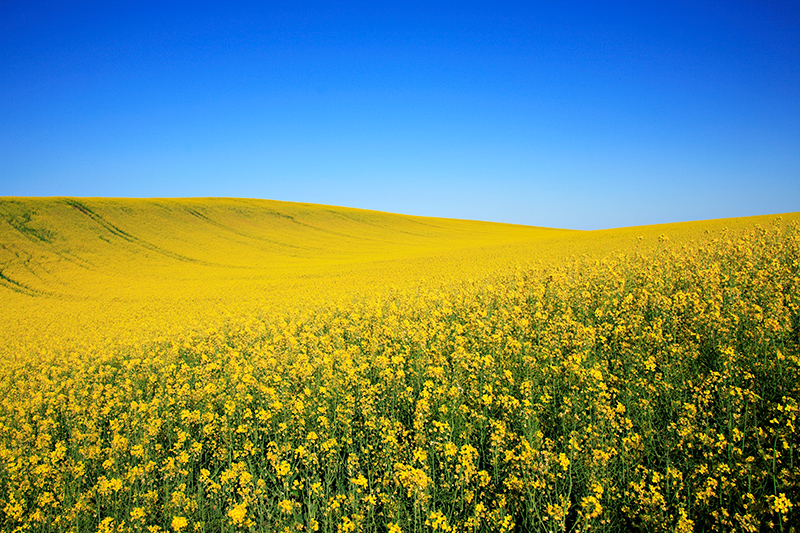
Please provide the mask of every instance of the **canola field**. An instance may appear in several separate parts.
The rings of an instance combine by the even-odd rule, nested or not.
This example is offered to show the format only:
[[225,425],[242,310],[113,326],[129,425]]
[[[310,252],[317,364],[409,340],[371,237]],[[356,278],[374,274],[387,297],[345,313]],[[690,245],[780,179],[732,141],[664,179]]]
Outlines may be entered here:
[[150,532],[239,531],[407,532],[562,531],[796,531],[800,515],[800,469],[794,459],[800,440],[800,213],[587,232],[405,216],[334,207],[238,199],[127,200],[3,198],[0,207],[0,531]]

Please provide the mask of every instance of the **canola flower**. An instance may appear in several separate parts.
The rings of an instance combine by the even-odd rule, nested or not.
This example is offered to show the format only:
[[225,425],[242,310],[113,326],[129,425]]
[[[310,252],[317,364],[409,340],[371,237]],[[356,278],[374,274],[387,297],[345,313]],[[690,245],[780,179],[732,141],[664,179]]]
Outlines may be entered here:
[[0,529],[4,531],[405,531],[790,531],[796,527],[800,485],[796,463],[800,399],[800,233],[794,223],[777,221],[767,226],[650,239],[638,245],[588,235],[569,261],[501,268],[504,254],[478,277],[439,278],[423,284],[398,284],[389,288],[284,311],[232,316],[220,327],[172,333],[165,338],[117,348],[71,346],[57,356],[8,358],[0,374]]

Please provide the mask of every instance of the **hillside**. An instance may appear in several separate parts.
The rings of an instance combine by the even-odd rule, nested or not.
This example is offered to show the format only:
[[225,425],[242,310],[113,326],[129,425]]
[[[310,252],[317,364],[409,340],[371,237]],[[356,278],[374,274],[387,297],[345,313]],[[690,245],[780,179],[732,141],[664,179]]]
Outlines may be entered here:
[[[0,198],[0,354],[19,359],[30,353],[40,354],[77,349],[105,350],[114,345],[131,345],[222,327],[236,316],[258,316],[329,304],[339,299],[436,286],[492,276],[509,269],[553,266],[584,253],[601,259],[616,251],[657,248],[662,237],[688,241],[722,228],[738,229],[771,222],[773,216],[708,221],[586,232],[474,221],[409,216],[341,207],[250,199],[208,199]],[[797,220],[797,214],[788,214],[785,220]]]
[[487,257],[506,257],[511,246],[531,248],[575,232],[492,223],[407,216],[339,207],[244,199],[141,199],[5,198],[0,199],[0,298],[3,302],[3,339],[19,351],[23,345],[56,345],[66,338],[74,342],[136,342],[177,330],[215,326],[240,310],[290,308],[309,300],[331,299],[354,291],[419,282],[439,277],[483,274],[499,261],[486,262]]

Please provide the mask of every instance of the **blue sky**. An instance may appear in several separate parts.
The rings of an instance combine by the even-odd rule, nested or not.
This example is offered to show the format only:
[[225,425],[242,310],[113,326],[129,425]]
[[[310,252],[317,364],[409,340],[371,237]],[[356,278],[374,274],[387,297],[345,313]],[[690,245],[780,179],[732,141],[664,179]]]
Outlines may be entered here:
[[800,209],[800,8],[799,2],[642,3],[557,2],[552,5],[502,3],[274,3],[38,2],[0,1],[0,196],[242,196],[340,205],[404,213],[586,229],[795,211]]

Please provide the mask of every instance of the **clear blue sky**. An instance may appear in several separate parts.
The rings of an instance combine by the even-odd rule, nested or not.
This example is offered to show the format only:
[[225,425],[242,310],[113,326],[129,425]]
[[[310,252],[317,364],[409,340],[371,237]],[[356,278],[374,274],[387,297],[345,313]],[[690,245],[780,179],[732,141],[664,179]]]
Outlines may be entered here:
[[321,203],[415,214],[587,229],[800,210],[800,4],[796,2],[630,2],[626,3],[554,2],[554,6],[501,3],[281,3],[57,2],[0,1],[0,196],[238,196]]

